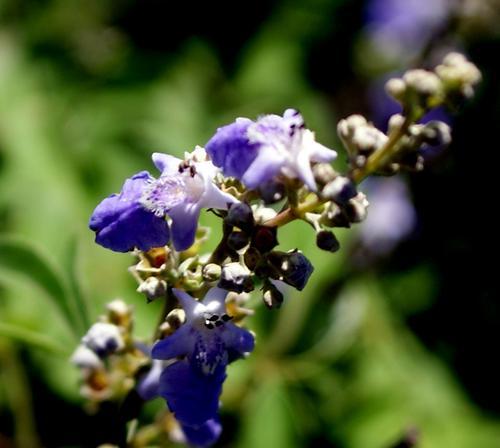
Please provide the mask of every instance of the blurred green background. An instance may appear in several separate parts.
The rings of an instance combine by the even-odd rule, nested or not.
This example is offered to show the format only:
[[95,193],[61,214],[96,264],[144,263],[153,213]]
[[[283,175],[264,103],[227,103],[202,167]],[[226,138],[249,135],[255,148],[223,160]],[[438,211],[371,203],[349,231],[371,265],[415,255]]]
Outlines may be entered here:
[[[398,57],[388,59],[370,43],[366,22],[367,2],[344,0],[259,0],[245,5],[227,1],[213,3],[117,0],[0,0],[0,447],[91,447],[106,442],[112,418],[85,414],[79,394],[79,373],[68,361],[88,323],[95,320],[107,302],[119,296],[135,306],[137,336],[150,336],[161,304],[147,304],[126,269],[134,261],[130,255],[112,253],[96,245],[86,223],[94,207],[103,197],[118,190],[127,176],[144,169],[154,171],[149,157],[154,150],[178,155],[206,142],[217,128],[239,117],[281,112],[288,107],[299,108],[321,143],[340,150],[335,123],[350,113],[375,113],[368,92],[380,76],[415,63]],[[498,120],[500,93],[495,80],[500,46],[498,26],[490,16],[481,18],[489,27],[470,21],[464,26],[444,26],[432,45],[448,47],[451,43],[469,54],[483,72],[484,80],[476,99],[454,118],[454,144],[426,172],[408,178],[418,215],[417,230],[391,253],[362,264],[353,263],[357,231],[338,232],[344,248],[334,256],[320,252],[305,224],[295,223],[282,230],[279,240],[284,251],[299,246],[317,268],[304,292],[291,294],[280,311],[259,310],[246,322],[258,334],[257,348],[249,359],[231,365],[223,396],[222,419],[225,427],[220,447],[289,447],[322,446],[357,448],[395,447],[410,428],[418,429],[421,448],[500,447],[500,369],[494,365],[498,348],[500,313],[494,263],[485,259],[493,253],[497,230],[491,216],[495,200],[494,130]],[[207,213],[202,222],[215,227],[219,223]],[[207,250],[215,246],[219,229],[215,228]],[[84,310],[76,307],[87,302],[88,320]],[[489,1],[498,14],[498,3]]]

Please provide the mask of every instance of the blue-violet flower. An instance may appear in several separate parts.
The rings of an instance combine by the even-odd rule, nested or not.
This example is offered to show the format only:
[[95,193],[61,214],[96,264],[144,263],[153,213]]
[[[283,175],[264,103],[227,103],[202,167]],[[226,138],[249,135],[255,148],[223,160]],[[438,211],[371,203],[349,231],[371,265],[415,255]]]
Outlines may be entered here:
[[103,200],[95,209],[88,225],[96,234],[96,242],[105,247],[118,252],[126,252],[136,248],[143,250],[163,246],[170,241],[170,230],[165,216],[171,217],[171,229],[173,245],[177,251],[185,250],[193,244],[201,208],[214,208],[225,209],[231,203],[238,202],[232,195],[223,192],[212,182],[218,170],[206,157],[206,152],[199,147],[183,160],[166,154],[154,153],[152,157],[154,164],[162,173],[158,179],[153,178],[147,171],[143,171],[126,180],[120,194],[114,194]]
[[277,115],[265,115],[254,121],[247,118],[239,118],[234,122],[218,129],[216,133],[206,145],[206,150],[215,165],[221,168],[224,174],[239,179],[249,188],[256,188],[264,182],[272,179],[280,174],[290,178],[300,178],[312,192],[317,190],[311,167],[311,162],[329,162],[335,159],[336,152],[316,142],[313,132],[307,129],[300,113],[292,109],[287,109],[282,117]]
[[164,360],[176,360],[164,369],[160,379],[159,391],[180,424],[189,443],[196,446],[207,446],[215,442],[220,434],[221,428],[218,417],[219,398],[226,375],[226,365],[254,349],[254,338],[250,332],[233,324],[226,313],[225,302],[227,291],[219,288],[211,288],[202,301],[197,301],[185,292],[178,289],[173,290],[186,314],[186,321],[176,332],[155,344],[152,350],[152,358]]

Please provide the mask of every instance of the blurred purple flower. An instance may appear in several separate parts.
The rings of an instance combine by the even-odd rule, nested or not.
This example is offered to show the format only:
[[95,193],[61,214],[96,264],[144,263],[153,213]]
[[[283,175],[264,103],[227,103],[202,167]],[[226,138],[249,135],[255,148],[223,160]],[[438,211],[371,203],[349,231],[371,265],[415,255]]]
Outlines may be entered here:
[[238,178],[248,187],[253,189],[281,174],[291,178],[299,178],[307,185],[310,190],[315,191],[316,187],[311,167],[311,162],[329,162],[335,159],[337,153],[316,142],[314,137],[314,133],[306,128],[301,114],[295,110],[289,109],[284,112],[283,117],[276,115],[265,115],[255,121],[245,118],[239,118],[234,122],[218,129],[216,133],[209,141],[206,146],[207,151],[216,166],[221,167],[225,175]]
[[400,59],[408,59],[416,55],[439,30],[445,24],[456,5],[455,0],[369,0],[366,10],[366,16],[367,33],[369,38],[379,50],[383,54],[389,57]]
[[226,375],[226,366],[246,353],[252,351],[254,346],[254,338],[250,332],[233,324],[225,309],[225,298],[228,292],[219,288],[212,288],[202,301],[197,301],[185,292],[178,289],[173,290],[186,314],[186,321],[176,332],[155,344],[152,350],[152,358],[163,360],[176,360],[164,369],[159,379],[159,393],[163,397],[179,422],[189,442],[197,446],[207,446],[215,442],[220,434],[221,429],[218,419],[219,398]]
[[168,214],[172,221],[172,238],[174,247],[179,251],[189,248],[194,242],[199,215],[202,208],[214,208],[225,209],[231,203],[238,202],[234,197],[219,190],[212,181],[218,170],[212,163],[203,159],[204,151],[198,147],[187,162],[166,154],[154,153],[152,157],[155,165],[161,172],[161,176],[155,180],[148,172],[143,171],[127,179],[120,194],[114,194],[103,200],[95,209],[90,219],[89,228],[96,232],[96,242],[104,247],[120,252],[127,252],[135,247],[144,250],[165,245],[170,240],[170,231],[165,218]]
[[364,248],[375,254],[382,255],[386,254],[392,250],[402,240],[409,236],[415,228],[417,220],[416,212],[409,196],[408,190],[404,182],[398,178],[394,178],[372,180],[367,186],[369,192],[370,206],[367,218],[361,225],[359,235],[360,241]]

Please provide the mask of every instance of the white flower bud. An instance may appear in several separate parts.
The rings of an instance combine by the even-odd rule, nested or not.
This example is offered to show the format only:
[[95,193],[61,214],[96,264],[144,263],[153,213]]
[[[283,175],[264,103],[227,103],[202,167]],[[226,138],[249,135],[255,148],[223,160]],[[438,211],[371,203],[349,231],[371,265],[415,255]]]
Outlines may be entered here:
[[428,96],[432,96],[436,95],[440,92],[441,86],[441,81],[435,73],[421,69],[408,70],[404,75],[403,79],[407,86],[411,88],[416,92],[421,95]]
[[82,339],[82,343],[101,357],[118,351],[124,348],[125,344],[121,333],[119,327],[109,323],[99,322],[92,325],[85,336]]
[[354,133],[352,140],[352,142],[360,151],[367,152],[375,151],[376,150],[383,145],[384,145],[388,138],[385,134],[370,124],[357,128]]
[[400,129],[403,124],[405,120],[405,118],[400,114],[395,114],[390,117],[388,124],[389,133],[392,133],[395,129]]
[[222,269],[218,264],[212,263],[208,263],[203,269],[202,273],[203,277],[206,281],[210,281],[210,282],[218,280],[220,278]]
[[467,60],[464,55],[454,52],[447,55],[444,59],[442,64],[436,67],[436,72],[446,85],[453,87],[458,88],[464,96],[469,97],[473,95],[473,86],[481,80],[481,74],[478,68],[472,63]]
[[264,207],[260,207],[256,205],[252,205],[253,214],[255,219],[256,224],[263,224],[267,221],[273,218],[277,215],[277,212],[271,208]]
[[356,188],[352,181],[347,177],[343,176],[339,176],[327,184],[324,188],[322,192],[323,197],[327,199],[332,200],[338,203],[343,204],[355,197],[357,193]]
[[367,215],[367,211],[369,203],[365,194],[360,191],[357,196],[349,201],[349,207],[347,211],[350,221],[356,223],[361,222],[365,219]]
[[218,286],[223,289],[240,293],[244,291],[249,292],[254,288],[250,271],[244,266],[234,261],[233,263],[229,263],[223,266],[220,280]]
[[389,79],[385,85],[385,89],[388,94],[400,102],[404,99],[404,95],[406,91],[406,85],[402,78],[393,78]]
[[356,114],[348,117],[346,119],[340,120],[337,127],[338,133],[341,138],[347,138],[354,133],[355,130],[359,127],[367,125],[367,120],[361,115]]
[[148,301],[152,301],[160,297],[165,297],[167,289],[167,284],[165,280],[157,278],[158,277],[151,276],[141,283],[137,289],[137,291],[146,295]]
[[103,364],[101,360],[93,350],[84,345],[79,345],[74,352],[71,358],[71,363],[80,368],[86,368],[94,370],[100,368]]

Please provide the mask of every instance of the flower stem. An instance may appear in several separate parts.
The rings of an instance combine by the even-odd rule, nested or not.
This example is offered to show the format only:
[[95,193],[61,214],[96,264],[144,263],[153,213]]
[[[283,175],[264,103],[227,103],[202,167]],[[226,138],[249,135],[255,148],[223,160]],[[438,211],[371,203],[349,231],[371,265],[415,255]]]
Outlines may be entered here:
[[377,150],[371,154],[366,163],[362,168],[353,171],[352,175],[354,182],[358,184],[368,176],[376,171],[393,157],[398,150],[398,146],[397,144],[401,138],[405,136],[409,127],[414,121],[412,118],[411,114],[408,114],[401,125],[389,135],[389,138],[385,144]]

